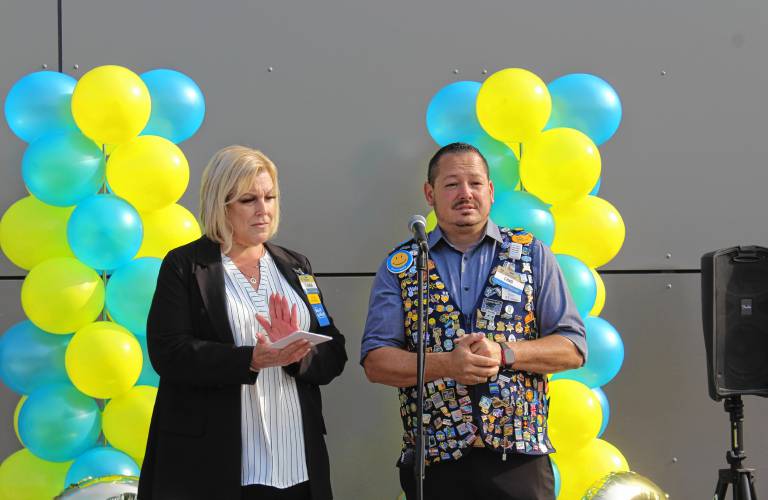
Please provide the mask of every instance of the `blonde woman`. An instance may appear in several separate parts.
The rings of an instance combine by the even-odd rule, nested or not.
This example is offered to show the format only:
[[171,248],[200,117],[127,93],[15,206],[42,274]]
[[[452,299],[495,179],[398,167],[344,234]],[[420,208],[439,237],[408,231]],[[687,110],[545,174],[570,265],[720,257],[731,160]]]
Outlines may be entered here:
[[[272,161],[259,151],[241,146],[230,146],[216,152],[203,172],[200,201],[203,237],[168,253],[162,264],[147,326],[148,353],[160,380],[139,487],[141,500],[239,499],[324,500],[332,498],[319,386],[326,384],[341,373],[347,358],[343,339],[327,312],[306,256],[269,242],[278,229],[280,196],[277,171]],[[279,350],[271,344],[299,329],[331,336],[332,340],[313,347],[306,341],[297,341]]]

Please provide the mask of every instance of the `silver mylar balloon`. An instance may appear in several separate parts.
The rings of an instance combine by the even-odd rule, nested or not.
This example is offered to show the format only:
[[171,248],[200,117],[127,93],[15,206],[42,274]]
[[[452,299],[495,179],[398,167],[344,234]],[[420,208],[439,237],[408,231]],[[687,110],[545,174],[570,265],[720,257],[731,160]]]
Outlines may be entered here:
[[607,475],[597,481],[590,487],[582,498],[582,500],[665,500],[670,497],[658,486],[646,477],[631,471],[625,472],[614,472]]

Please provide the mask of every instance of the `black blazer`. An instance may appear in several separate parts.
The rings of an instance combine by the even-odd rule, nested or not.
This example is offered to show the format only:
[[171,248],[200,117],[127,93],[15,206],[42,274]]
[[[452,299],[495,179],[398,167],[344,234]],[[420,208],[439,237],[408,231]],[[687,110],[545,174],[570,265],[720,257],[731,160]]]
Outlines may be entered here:
[[[258,374],[249,370],[252,348],[235,346],[227,315],[224,274],[219,245],[205,237],[173,250],[163,259],[148,319],[147,338],[149,357],[160,378],[139,485],[139,499],[144,500],[192,500],[196,499],[239,500],[241,495],[241,384],[254,384]],[[312,273],[309,261],[302,255],[270,243],[265,244],[282,274],[305,301],[311,313],[311,331],[331,336],[333,340],[322,344],[302,361],[284,368],[296,381],[301,410],[308,473],[313,500],[328,500],[332,498],[328,455],[324,439],[325,429],[319,385],[326,384],[341,373],[347,359],[343,338],[333,323],[325,327],[320,327],[299,281],[296,270]]]

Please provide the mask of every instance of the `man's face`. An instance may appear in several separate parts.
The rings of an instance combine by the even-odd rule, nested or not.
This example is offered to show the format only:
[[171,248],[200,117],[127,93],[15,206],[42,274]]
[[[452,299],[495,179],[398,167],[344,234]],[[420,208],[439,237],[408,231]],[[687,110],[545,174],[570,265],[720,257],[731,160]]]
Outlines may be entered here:
[[470,152],[445,155],[441,157],[436,167],[436,174],[433,185],[425,183],[424,189],[427,202],[434,208],[440,226],[448,229],[471,228],[485,224],[488,218],[493,201],[493,184],[489,179],[482,159],[476,153]]

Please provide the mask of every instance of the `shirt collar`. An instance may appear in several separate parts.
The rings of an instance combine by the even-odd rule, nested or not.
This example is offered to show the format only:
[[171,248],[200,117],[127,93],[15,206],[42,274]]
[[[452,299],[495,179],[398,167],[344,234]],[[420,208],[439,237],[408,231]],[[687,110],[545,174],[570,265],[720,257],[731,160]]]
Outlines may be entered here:
[[[498,226],[489,218],[487,222],[484,237],[480,240],[482,241],[490,237],[499,243],[503,242],[502,236]],[[433,231],[428,234],[428,240],[429,248],[432,249],[436,244],[442,240],[444,240],[446,244],[451,245],[444,236],[438,224]]]

